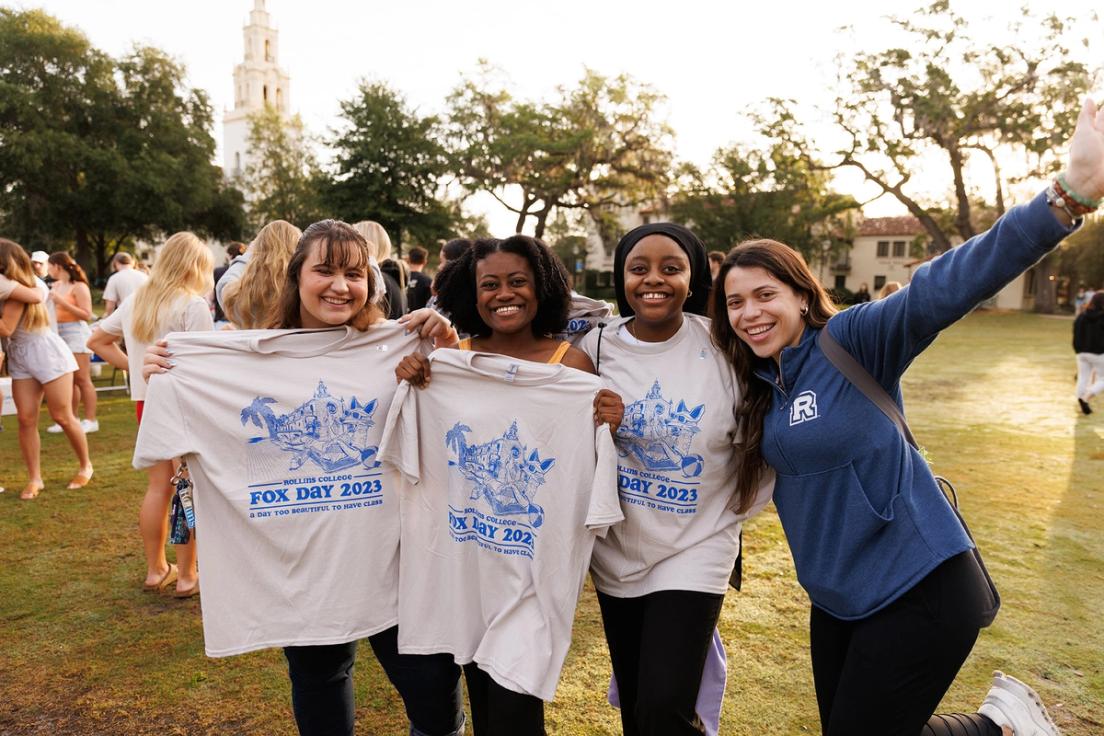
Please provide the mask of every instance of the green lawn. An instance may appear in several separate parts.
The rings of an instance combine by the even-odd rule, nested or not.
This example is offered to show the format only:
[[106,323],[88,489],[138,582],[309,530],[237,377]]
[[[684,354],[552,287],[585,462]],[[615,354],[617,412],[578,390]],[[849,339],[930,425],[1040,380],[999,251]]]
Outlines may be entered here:
[[[144,570],[137,532],[137,511],[145,476],[129,468],[135,426],[131,401],[115,393],[101,395],[101,432],[90,436],[97,476],[87,490],[62,490],[76,467],[63,437],[43,434],[47,488],[35,502],[21,502],[17,495],[23,479],[13,417],[5,417],[0,442],[0,481],[10,489],[0,496],[0,734],[294,734],[282,655],[274,650],[218,660],[204,657],[198,603],[145,594],[139,589]],[[956,481],[966,514],[1005,600],[998,622],[984,634],[944,704],[945,709],[974,711],[985,692],[990,671],[998,667],[1035,685],[1066,735],[1081,736],[1104,733],[1104,458],[1104,400],[1093,417],[1081,417],[1074,402],[1070,320],[1029,315],[978,314],[951,329],[915,364],[906,383],[906,399],[913,430],[930,451],[937,471]],[[769,509],[746,529],[745,591],[728,596],[720,622],[729,653],[730,677],[722,727],[724,733],[810,734],[819,732],[808,659],[806,598],[798,587],[776,516]],[[609,665],[592,590],[586,588],[579,607],[573,645],[556,701],[546,709],[551,734],[619,734],[616,712],[603,703]],[[404,734],[400,704],[365,646],[357,673],[358,734]]]

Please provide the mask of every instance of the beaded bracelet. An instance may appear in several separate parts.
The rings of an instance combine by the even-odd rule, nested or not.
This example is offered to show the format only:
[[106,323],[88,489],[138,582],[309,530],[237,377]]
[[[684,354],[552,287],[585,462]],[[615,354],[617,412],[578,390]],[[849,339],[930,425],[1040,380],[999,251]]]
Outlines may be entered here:
[[1061,184],[1058,179],[1052,180],[1046,191],[1047,199],[1048,204],[1059,207],[1064,211],[1073,219],[1078,219],[1092,212],[1097,208],[1086,206],[1073,199]]
[[1060,190],[1065,194],[1068,199],[1072,199],[1077,203],[1092,210],[1099,208],[1104,202],[1104,198],[1093,200],[1084,197],[1076,193],[1070,186],[1063,173],[1059,173],[1057,180]]

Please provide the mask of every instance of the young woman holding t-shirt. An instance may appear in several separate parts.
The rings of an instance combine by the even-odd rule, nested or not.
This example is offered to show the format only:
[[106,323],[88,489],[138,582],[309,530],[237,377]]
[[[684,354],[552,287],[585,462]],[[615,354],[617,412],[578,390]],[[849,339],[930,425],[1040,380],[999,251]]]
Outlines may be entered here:
[[[442,268],[435,281],[438,307],[450,315],[459,330],[472,336],[460,341],[460,348],[541,363],[557,363],[592,374],[595,366],[583,352],[564,341],[550,336],[564,330],[571,298],[565,269],[543,242],[522,234],[505,239],[482,239]],[[464,664],[475,736],[536,736],[544,733],[544,702],[535,695],[517,692],[498,683],[474,662]],[[621,420],[622,407],[619,396],[603,388],[594,399],[595,424],[609,423],[615,432]],[[419,353],[406,356],[396,369],[397,377],[420,387],[430,382],[429,361]]]
[[[361,235],[344,222],[325,220],[313,224],[304,231],[287,266],[286,279],[273,312],[272,328],[325,328],[345,325],[368,331],[385,320],[377,307],[368,300],[374,289],[367,244]],[[284,647],[292,689],[292,704],[300,734],[308,736],[354,733],[354,698],[352,677],[357,641],[338,644]],[[400,655],[397,649],[397,627],[392,627],[367,638],[386,673],[405,703],[413,736],[455,736],[463,725],[458,668],[448,655]],[[406,317],[402,322],[425,338],[437,338],[454,345],[457,338],[445,319],[428,309]],[[145,377],[170,369],[171,346],[161,342],[146,351]],[[379,400],[385,413],[392,396],[380,396]],[[394,550],[381,550],[381,559],[389,557]]]
[[740,521],[769,500],[769,485],[735,494],[737,465],[734,447],[742,390],[731,368],[710,343],[708,318],[703,317],[712,284],[705,246],[689,229],[669,222],[638,227],[624,236],[615,250],[614,278],[621,317],[589,333],[581,344],[607,386],[623,398],[626,413],[615,438],[619,449],[619,489],[625,520],[596,544],[591,566],[618,689],[624,733],[680,736],[706,732],[695,707],[704,666],[739,545]]
[[812,666],[823,732],[829,734],[1055,736],[1058,732],[1036,693],[1019,681],[998,672],[978,714],[931,716],[996,608],[984,576],[971,551],[974,545],[943,496],[926,461],[891,420],[826,357],[822,344],[830,336],[901,406],[900,379],[909,365],[940,333],[1050,252],[1070,232],[1075,220],[1104,203],[1104,113],[1086,99],[1073,136],[1067,170],[1029,204],[1009,210],[991,229],[918,268],[908,286],[882,300],[859,305],[838,314],[800,254],[773,240],[750,241],[734,248],[721,267],[712,304],[714,340],[733,363],[748,392],[743,428],[740,491],[749,493],[755,477],[770,467],[778,475],[774,498],[792,552],[798,577],[811,599],[810,631]]

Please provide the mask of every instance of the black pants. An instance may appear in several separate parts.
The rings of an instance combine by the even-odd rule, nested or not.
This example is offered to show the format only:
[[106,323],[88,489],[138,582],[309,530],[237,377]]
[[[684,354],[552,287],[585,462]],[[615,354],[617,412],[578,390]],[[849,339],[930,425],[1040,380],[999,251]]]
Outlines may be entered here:
[[[332,645],[284,647],[291,683],[293,710],[301,736],[351,736],[354,732],[354,701],[352,672],[355,660],[357,641]],[[449,654],[419,655],[398,654],[396,626],[367,638],[389,679],[402,698],[411,726],[411,733],[417,736],[451,736],[462,726],[464,720],[459,679],[460,669]]]
[[463,666],[470,704],[474,736],[545,736],[543,700],[534,696],[515,692],[503,687],[494,681],[492,677],[473,662]]
[[987,605],[977,583],[968,552],[945,561],[894,603],[870,617],[855,621],[842,621],[813,606],[810,618],[812,667],[823,732],[826,736],[918,736],[923,733],[972,733],[1001,735],[1001,730],[990,721],[977,713],[962,717],[976,730],[946,730],[948,725],[932,715],[974,645],[980,629],[979,614]]
[[723,595],[688,591],[661,591],[640,597],[620,598],[598,593],[604,628],[620,698],[624,736],[700,736],[705,731],[695,707],[706,658],[723,601]]

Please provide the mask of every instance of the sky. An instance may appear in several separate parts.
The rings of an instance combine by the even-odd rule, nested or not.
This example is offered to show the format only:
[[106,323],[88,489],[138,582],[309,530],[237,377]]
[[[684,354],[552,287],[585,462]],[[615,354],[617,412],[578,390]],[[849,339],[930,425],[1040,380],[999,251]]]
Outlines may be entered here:
[[[338,124],[338,101],[351,97],[360,79],[384,81],[402,92],[413,107],[423,114],[443,112],[447,95],[482,57],[506,71],[516,97],[535,99],[551,96],[556,86],[574,84],[588,67],[606,75],[628,74],[666,94],[665,117],[675,131],[676,156],[704,166],[716,149],[747,138],[751,130],[743,115],[771,95],[796,99],[809,106],[831,103],[836,54],[858,49],[877,50],[894,39],[885,15],[907,15],[926,4],[921,0],[755,2],[683,0],[674,3],[564,0],[553,2],[418,0],[360,3],[337,0],[266,0],[265,4],[279,33],[279,63],[291,76],[290,102],[313,134],[324,134]],[[221,142],[221,113],[233,106],[232,71],[243,58],[242,29],[255,0],[47,0],[7,3],[22,8],[39,7],[84,32],[95,46],[117,56],[138,43],[158,46],[186,65],[190,85],[206,90],[216,111],[215,139]],[[1006,0],[973,0],[955,3],[956,10],[970,20],[972,35],[1001,39],[1009,22],[1021,16],[1017,3]],[[514,219],[487,196],[471,199],[469,209],[486,213],[494,231],[513,228]],[[836,187],[865,201],[874,193],[853,173],[838,177]],[[1067,0],[1054,8],[1074,17],[1089,17],[1099,0]],[[865,209],[868,215],[902,214],[901,206],[885,197]],[[1104,65],[1104,30],[1096,23],[1091,55]]]

